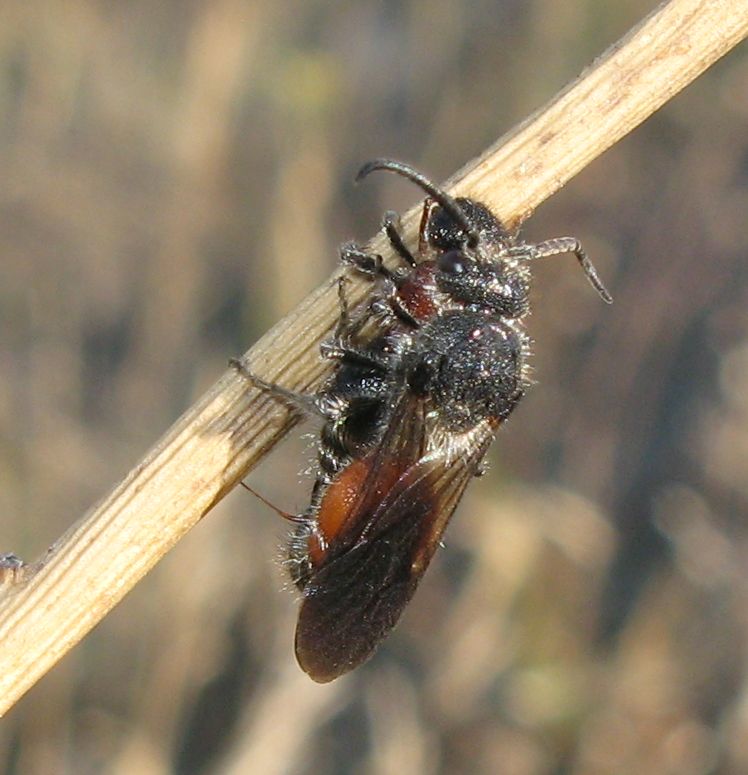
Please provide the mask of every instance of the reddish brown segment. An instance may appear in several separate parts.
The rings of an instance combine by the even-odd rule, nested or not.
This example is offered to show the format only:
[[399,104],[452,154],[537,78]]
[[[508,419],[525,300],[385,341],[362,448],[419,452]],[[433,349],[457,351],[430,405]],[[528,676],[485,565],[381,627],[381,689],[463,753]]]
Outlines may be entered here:
[[430,319],[438,313],[439,309],[434,298],[436,266],[431,260],[418,265],[407,279],[397,288],[397,300],[400,306],[417,321],[424,321]]
[[494,433],[490,423],[484,423],[473,435],[462,454],[457,454],[453,444],[445,443],[438,451],[426,455],[427,407],[413,394],[404,394],[395,407],[382,442],[365,458],[350,462],[325,493],[318,512],[318,532],[322,541],[310,545],[309,555],[313,568],[306,584],[296,632],[296,653],[300,666],[317,682],[328,682],[366,661],[395,625],[422,577],[462,492],[473,475]]
[[359,460],[354,460],[328,487],[320,504],[317,516],[317,530],[309,537],[308,554],[312,566],[316,568],[324,564],[329,546],[338,539],[346,527],[350,526],[351,518],[357,519],[361,502],[367,495],[379,498],[393,486],[402,471],[392,462],[385,466],[374,483],[370,481],[374,460],[370,456]]
[[308,550],[310,563],[317,568],[323,561],[330,542],[334,540],[350,514],[353,504],[361,491],[361,485],[366,479],[368,469],[365,460],[355,460],[339,474],[338,478],[328,487],[320,504],[317,516],[317,530],[309,536]]
[[[296,632],[296,656],[303,670],[317,682],[329,682],[366,661],[396,624],[424,573],[463,491],[492,438],[492,429],[486,424],[467,453],[453,460],[448,456],[420,457],[412,461],[404,456],[380,465],[386,446],[370,457],[366,480],[362,482],[362,496],[351,501],[345,526],[315,569],[305,589]],[[415,449],[423,432],[422,423],[405,427],[398,421],[397,439]],[[412,413],[404,413],[403,421]],[[400,435],[407,433],[407,441]]]

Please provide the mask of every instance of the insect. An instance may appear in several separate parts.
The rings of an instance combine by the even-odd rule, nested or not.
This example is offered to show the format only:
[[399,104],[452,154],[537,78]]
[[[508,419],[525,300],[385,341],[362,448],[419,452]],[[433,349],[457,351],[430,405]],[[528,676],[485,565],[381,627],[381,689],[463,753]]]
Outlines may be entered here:
[[[426,193],[415,255],[405,245],[395,213],[386,213],[382,226],[402,266],[392,271],[381,258],[349,242],[341,250],[341,260],[376,283],[367,309],[353,318],[340,283],[340,318],[332,339],[322,345],[322,356],[336,362],[333,374],[315,395],[299,395],[255,377],[239,362],[237,368],[263,389],[324,419],[318,444],[317,474],[307,510],[293,518],[297,525],[288,550],[289,570],[302,595],[294,648],[301,667],[316,681],[328,682],[366,661],[395,625],[416,588],[469,481],[482,472],[483,458],[500,425],[509,417],[528,387],[529,341],[521,319],[529,311],[530,261],[563,253],[574,253],[592,285],[607,303],[612,300],[577,239],[565,237],[534,244],[519,241],[486,206],[469,198],[453,198],[409,165],[381,158],[362,167],[358,180],[377,170],[391,171],[412,181]],[[372,320],[376,323],[374,336],[365,332]]]

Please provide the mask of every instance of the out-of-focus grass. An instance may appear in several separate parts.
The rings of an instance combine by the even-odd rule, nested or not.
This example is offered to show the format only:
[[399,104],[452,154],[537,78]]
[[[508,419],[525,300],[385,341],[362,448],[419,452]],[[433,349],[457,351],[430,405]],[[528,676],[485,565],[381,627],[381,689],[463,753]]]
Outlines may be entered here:
[[[292,662],[293,601],[275,559],[285,526],[246,494],[235,493],[171,554],[101,626],[18,704],[0,727],[0,769],[8,773],[107,772],[418,773],[739,773],[748,770],[746,665],[746,509],[748,474],[748,332],[745,217],[748,206],[748,59],[739,49],[577,178],[526,226],[531,238],[571,232],[582,238],[617,298],[613,308],[601,306],[570,259],[538,266],[532,329],[538,382],[496,444],[491,472],[471,488],[404,622],[371,663],[333,686],[314,686]],[[384,207],[405,207],[418,195],[406,186],[380,182],[353,190],[350,176],[362,161],[381,155],[403,158],[442,178],[548,98],[651,7],[644,3],[578,3],[331,2],[55,3],[28,0],[0,6],[0,549],[34,559],[116,480],[236,355],[328,273],[343,239],[372,235]],[[253,475],[253,482],[286,509],[303,505],[309,484],[296,474],[311,459],[301,443],[289,442]]]

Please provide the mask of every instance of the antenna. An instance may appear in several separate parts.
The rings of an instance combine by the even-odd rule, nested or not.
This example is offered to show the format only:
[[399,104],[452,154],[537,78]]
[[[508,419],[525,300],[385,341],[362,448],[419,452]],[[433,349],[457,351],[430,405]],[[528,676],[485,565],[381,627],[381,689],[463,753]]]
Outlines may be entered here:
[[401,162],[384,158],[373,160],[365,164],[358,172],[355,178],[356,182],[359,182],[373,171],[378,170],[390,171],[400,175],[415,183],[434,199],[467,234],[467,245],[472,248],[476,247],[479,241],[479,234],[455,199],[423,175],[411,167]]
[[298,515],[287,512],[280,509],[245,483],[244,481],[240,481],[239,484],[275,512],[282,518],[288,521],[296,523],[300,522],[301,519]]

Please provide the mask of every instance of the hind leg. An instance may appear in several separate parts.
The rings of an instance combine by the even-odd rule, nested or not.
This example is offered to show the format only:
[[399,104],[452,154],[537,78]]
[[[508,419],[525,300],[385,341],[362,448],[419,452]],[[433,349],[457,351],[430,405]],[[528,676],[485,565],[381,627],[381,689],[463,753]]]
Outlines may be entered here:
[[314,395],[294,392],[275,383],[269,382],[252,373],[241,359],[231,358],[229,363],[241,376],[256,387],[281,401],[291,408],[306,415],[323,416],[316,402]]

